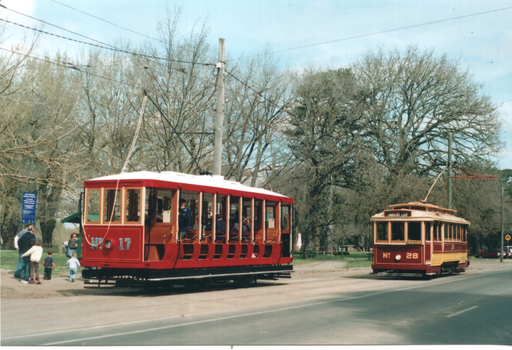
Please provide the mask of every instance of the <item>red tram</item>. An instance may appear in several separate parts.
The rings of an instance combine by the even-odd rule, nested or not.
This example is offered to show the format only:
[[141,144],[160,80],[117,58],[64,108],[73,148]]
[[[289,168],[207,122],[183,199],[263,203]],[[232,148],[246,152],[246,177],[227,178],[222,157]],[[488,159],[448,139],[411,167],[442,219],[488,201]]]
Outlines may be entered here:
[[[82,274],[84,278],[99,283],[132,283],[149,285],[153,283],[178,284],[188,281],[217,281],[234,280],[245,283],[261,279],[289,278],[293,269],[291,256],[292,210],[293,199],[264,189],[245,186],[239,183],[225,180],[220,176],[200,176],[169,172],[134,172],[102,177],[85,181],[85,202],[82,222],[83,232],[81,265],[85,267]],[[188,229],[179,226],[180,206],[187,207],[190,218]]]
[[403,204],[391,205],[390,210],[386,210],[371,217],[373,224],[373,259],[372,268],[374,273],[383,272],[418,273],[425,275],[438,275],[464,271],[469,266],[467,236],[470,222],[455,216],[455,210],[443,208],[434,205],[417,202]]

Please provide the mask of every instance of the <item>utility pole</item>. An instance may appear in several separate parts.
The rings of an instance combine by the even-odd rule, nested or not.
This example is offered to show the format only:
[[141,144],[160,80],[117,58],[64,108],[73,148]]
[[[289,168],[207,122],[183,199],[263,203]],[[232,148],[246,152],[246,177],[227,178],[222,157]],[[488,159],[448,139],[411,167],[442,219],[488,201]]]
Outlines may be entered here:
[[452,209],[452,157],[452,133],[448,133],[448,165],[447,163],[448,171],[448,209]]
[[214,153],[213,175],[221,175],[222,142],[223,121],[224,99],[224,74],[225,66],[224,68],[225,58],[225,39],[221,38],[219,40],[219,61],[216,67],[218,71],[217,84],[217,98],[216,117],[215,130]]
[[504,262],[503,261],[504,245],[504,189],[502,185],[501,190],[501,238],[500,259],[500,263]]

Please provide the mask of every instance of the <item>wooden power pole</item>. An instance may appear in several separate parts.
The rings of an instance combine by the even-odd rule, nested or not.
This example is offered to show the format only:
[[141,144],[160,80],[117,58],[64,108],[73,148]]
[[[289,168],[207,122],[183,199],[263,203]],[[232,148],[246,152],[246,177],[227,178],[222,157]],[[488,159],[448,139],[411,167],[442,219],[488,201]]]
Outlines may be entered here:
[[223,117],[224,103],[224,74],[225,66],[224,68],[225,58],[225,39],[221,38],[219,40],[219,61],[217,64],[218,73],[217,82],[217,98],[216,117],[215,130],[214,153],[213,175],[221,175],[222,144]]

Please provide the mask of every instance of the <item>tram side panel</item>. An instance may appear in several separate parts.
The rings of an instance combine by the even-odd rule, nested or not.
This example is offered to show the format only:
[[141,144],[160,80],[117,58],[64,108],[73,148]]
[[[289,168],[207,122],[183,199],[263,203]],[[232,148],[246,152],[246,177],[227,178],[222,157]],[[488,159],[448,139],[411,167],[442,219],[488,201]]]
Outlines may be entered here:
[[372,269],[377,272],[379,271],[396,270],[426,270],[426,267],[424,263],[424,246],[419,245],[415,246],[405,245],[375,245],[374,262],[372,265]]

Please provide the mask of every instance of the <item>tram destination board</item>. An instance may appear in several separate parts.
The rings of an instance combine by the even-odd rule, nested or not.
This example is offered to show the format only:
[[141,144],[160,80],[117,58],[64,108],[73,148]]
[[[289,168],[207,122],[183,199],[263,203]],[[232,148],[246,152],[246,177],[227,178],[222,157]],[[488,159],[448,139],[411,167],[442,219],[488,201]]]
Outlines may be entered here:
[[391,211],[385,211],[384,214],[385,217],[411,217],[411,211],[397,210],[393,210]]

